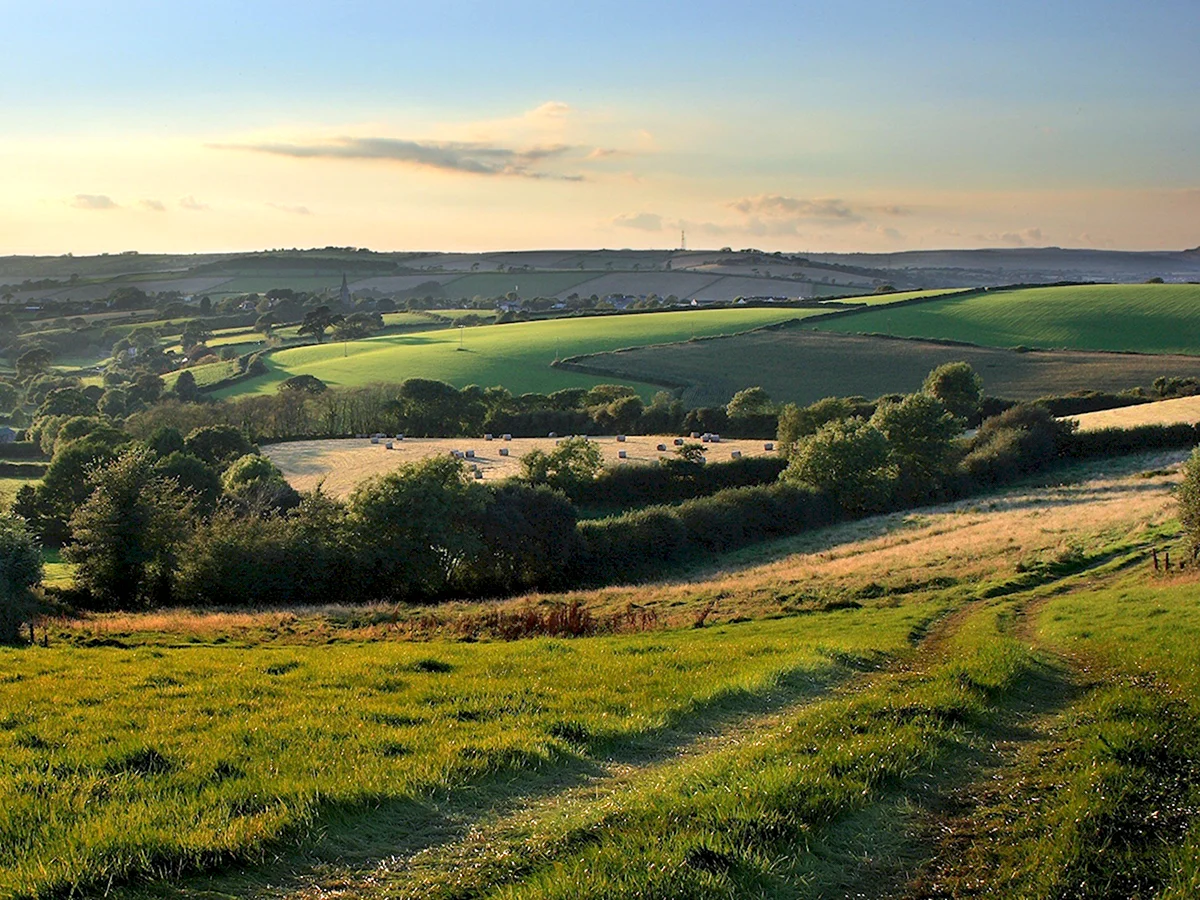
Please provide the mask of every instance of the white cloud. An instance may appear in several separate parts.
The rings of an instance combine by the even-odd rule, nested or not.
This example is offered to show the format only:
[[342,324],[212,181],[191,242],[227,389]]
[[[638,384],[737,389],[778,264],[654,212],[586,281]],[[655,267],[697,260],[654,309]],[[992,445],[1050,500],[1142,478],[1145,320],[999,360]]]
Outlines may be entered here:
[[211,207],[207,204],[200,202],[193,195],[189,195],[179,200],[179,206],[185,210],[194,211],[208,211]]
[[661,231],[663,226],[663,218],[657,214],[644,212],[632,215],[626,214],[618,216],[612,220],[613,224],[619,227],[648,231]]

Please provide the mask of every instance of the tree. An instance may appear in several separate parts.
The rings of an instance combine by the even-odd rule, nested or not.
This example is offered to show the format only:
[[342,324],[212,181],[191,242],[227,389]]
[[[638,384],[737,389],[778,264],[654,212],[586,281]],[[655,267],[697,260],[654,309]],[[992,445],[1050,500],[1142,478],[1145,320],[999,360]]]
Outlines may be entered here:
[[848,512],[861,513],[880,508],[887,501],[892,472],[889,468],[889,449],[887,440],[879,429],[859,417],[826,423],[812,436],[800,442],[784,475],[787,480],[805,482],[828,493]]
[[270,337],[277,322],[275,314],[271,312],[267,312],[257,318],[253,326],[254,330],[261,333],[265,336]]
[[35,413],[35,418],[64,415],[71,416],[85,416],[96,412],[96,403],[89,401],[82,389],[75,387],[65,387],[51,390]]
[[213,425],[195,429],[185,439],[185,449],[216,469],[223,469],[235,460],[256,450],[243,432],[231,425]]
[[23,380],[31,378],[48,371],[52,358],[51,352],[45,348],[35,347],[24,352],[16,359],[16,368],[18,377]]
[[36,608],[30,589],[42,580],[43,564],[41,550],[22,518],[10,514],[0,515],[0,643],[12,643],[19,639],[21,626]]
[[570,495],[573,489],[580,484],[593,481],[603,465],[603,458],[598,444],[582,436],[564,440],[549,453],[535,449],[521,458],[522,479],[534,485],[547,485]]
[[215,508],[222,489],[221,478],[214,469],[192,454],[178,450],[160,457],[155,463],[156,472],[164,478],[173,480],[193,501],[197,512],[201,514],[208,514]]
[[170,581],[177,564],[177,548],[187,535],[191,518],[191,504],[175,482],[160,475],[155,466],[155,456],[146,448],[132,448],[92,473],[89,484],[93,491],[70,519],[74,543],[66,551],[67,558],[77,566],[75,579],[104,608],[148,607],[162,604],[169,599]]
[[214,337],[211,328],[201,320],[190,320],[183,327],[180,342],[185,351],[199,345],[205,344]]
[[1197,447],[1182,467],[1183,479],[1175,493],[1179,517],[1188,546],[1194,559],[1200,549],[1200,447]]
[[880,404],[869,421],[884,434],[888,441],[890,461],[897,471],[900,493],[910,500],[920,499],[938,488],[953,469],[955,461],[954,440],[962,431],[963,421],[951,415],[939,399],[927,394],[917,393],[906,396],[898,402],[885,401]]
[[433,596],[443,591],[460,565],[480,549],[479,536],[471,526],[485,506],[484,488],[469,481],[462,462],[450,457],[431,457],[360,485],[349,498],[346,530],[360,560],[355,568],[368,595],[401,599]]
[[300,374],[287,379],[280,384],[278,390],[282,392],[290,392],[312,394],[318,394],[326,391],[327,385],[317,377],[310,374]]
[[982,381],[967,362],[951,362],[939,366],[931,371],[923,383],[922,391],[939,399],[953,415],[970,423],[978,422],[982,406]]
[[300,496],[285,479],[281,471],[266,457],[256,454],[247,454],[232,462],[221,477],[221,482],[226,498],[242,510],[258,515],[269,512],[278,512],[293,508],[299,504]]
[[340,314],[334,314],[328,306],[321,306],[306,314],[297,332],[301,335],[310,334],[314,336],[318,343],[323,343],[326,331],[344,321],[344,316]]
[[187,370],[183,370],[179,375],[176,380],[173,390],[177,397],[184,402],[194,402],[197,398],[199,393],[194,374]]
[[756,386],[739,391],[731,399],[726,407],[727,415],[731,418],[744,418],[757,415],[767,415],[774,411],[774,407],[768,394],[763,388]]

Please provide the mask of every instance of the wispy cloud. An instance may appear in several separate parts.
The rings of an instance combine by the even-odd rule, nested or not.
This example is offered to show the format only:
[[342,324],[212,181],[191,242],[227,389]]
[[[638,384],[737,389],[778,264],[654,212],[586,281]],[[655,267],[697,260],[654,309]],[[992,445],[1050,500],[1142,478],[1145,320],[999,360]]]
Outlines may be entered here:
[[211,207],[207,204],[201,202],[191,195],[179,199],[179,205],[182,209],[199,212],[208,211]]
[[276,210],[294,215],[305,216],[313,215],[312,210],[306,206],[300,205],[289,205],[270,202],[266,205]]
[[636,214],[625,214],[618,216],[611,221],[614,226],[649,231],[660,231],[663,227],[663,218],[657,214],[644,212]]
[[583,176],[559,174],[547,170],[544,164],[577,153],[577,148],[564,144],[545,145],[521,149],[494,144],[467,142],[416,141],[403,139],[374,137],[343,137],[320,143],[264,143],[240,145],[210,145],[219,149],[237,149],[295,158],[349,160],[366,160],[397,163],[448,171],[484,176],[500,176],[577,181],[584,180]]
[[147,210],[155,212],[166,212],[166,206],[162,201],[154,199],[144,199],[139,201],[139,206]]
[[859,222],[863,216],[851,209],[849,205],[838,199],[802,199],[779,195],[760,195],[755,197],[742,198],[730,204],[732,208],[746,215],[756,215],[775,219],[804,220],[817,220],[827,222]]
[[112,198],[106,195],[82,194],[76,194],[70,204],[75,208],[87,210],[109,210],[118,208],[119,204],[115,202]]
[[1014,247],[1036,246],[1045,242],[1043,234],[1040,228],[1032,227],[1016,232],[1012,231],[997,233],[978,234],[974,236],[977,240],[990,244],[1002,244]]

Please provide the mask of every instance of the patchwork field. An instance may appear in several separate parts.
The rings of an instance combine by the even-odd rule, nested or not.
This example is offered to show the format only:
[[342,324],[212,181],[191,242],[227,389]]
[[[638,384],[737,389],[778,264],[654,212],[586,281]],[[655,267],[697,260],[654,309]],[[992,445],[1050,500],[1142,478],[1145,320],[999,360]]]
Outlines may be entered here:
[[1200,285],[1147,284],[1139,285],[1101,285],[1037,288],[982,293],[892,309],[873,310],[822,323],[821,330],[955,340],[993,347],[1032,347],[1191,354],[1200,353],[1194,337],[1200,327]]
[[[931,884],[953,897],[969,884],[993,897],[1080,896],[1093,880],[1125,884],[1115,895],[1185,898],[1198,873],[1188,814],[1200,792],[1186,765],[1197,749],[1200,629],[1192,575],[1153,575],[1145,553],[1173,541],[1171,486],[1179,453],[1093,463],[986,498],[839,526],[720,559],[682,581],[589,593],[427,609],[108,614],[49,623],[50,647],[0,651],[0,892],[32,897],[105,892],[109,897],[505,897],[931,896]],[[631,632],[592,637],[460,642],[438,636],[470,621],[485,630],[491,611],[543,610],[574,600],[600,616],[646,612]],[[433,638],[400,640],[433,622]]]
[[[738,390],[759,384],[778,402],[810,403],[827,396],[863,395],[872,399],[885,393],[915,391],[931,369],[945,362],[965,360],[982,376],[987,394],[1019,400],[1080,390],[1121,390],[1152,383],[1158,375],[1200,376],[1200,357],[1173,355],[1125,354],[1079,351],[1034,351],[1028,352],[872,336],[812,331],[807,324],[728,337],[612,352],[571,359],[589,373],[612,380],[655,379],[684,387],[681,398],[689,406],[725,404]],[[857,316],[835,321],[857,321]]]
[[[632,346],[643,346],[744,331],[810,315],[820,310],[741,308],[562,319],[477,327],[463,330],[450,328],[403,335],[381,336],[347,344],[335,343],[282,350],[265,359],[271,373],[224,390],[220,396],[274,391],[280,381],[297,374],[311,374],[331,385],[356,385],[377,382],[399,382],[411,377],[439,379],[460,387],[470,384],[503,385],[514,393],[547,392],[569,387],[591,387],[605,380],[551,368],[551,362],[566,356]],[[648,384],[635,385],[649,398],[657,389]]]
[[[264,446],[263,451],[281,470],[289,482],[299,490],[310,490],[321,484],[325,493],[335,496],[346,496],[364,479],[392,471],[404,464],[458,450],[476,454],[465,463],[478,467],[485,480],[499,480],[519,474],[521,457],[533,450],[552,451],[557,440],[549,438],[515,438],[506,442],[497,437],[489,442],[481,438],[407,438],[402,442],[393,442],[393,450],[387,450],[384,444],[371,444],[369,440],[348,439],[301,441]],[[674,458],[674,436],[630,435],[621,443],[613,436],[591,438],[601,448],[606,466],[652,464],[663,458]],[[721,443],[707,445],[707,458],[712,461],[727,461],[735,451],[746,457],[775,454],[766,450],[764,441],[742,441],[722,438]],[[500,449],[508,449],[509,456],[500,456]],[[668,447],[665,452],[656,449],[659,444]],[[618,457],[623,450],[628,458]]]

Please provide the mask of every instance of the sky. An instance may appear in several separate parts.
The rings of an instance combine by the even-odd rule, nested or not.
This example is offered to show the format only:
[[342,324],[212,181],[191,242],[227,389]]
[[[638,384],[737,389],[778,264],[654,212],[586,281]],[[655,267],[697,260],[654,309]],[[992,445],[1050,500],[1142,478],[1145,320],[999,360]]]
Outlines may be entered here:
[[0,253],[199,252],[335,245],[397,250],[671,247],[743,247],[800,252],[1039,246],[1177,250],[1200,245],[1200,11],[1198,0],[936,0],[554,2],[241,0],[236,2],[0,1]]

